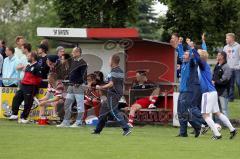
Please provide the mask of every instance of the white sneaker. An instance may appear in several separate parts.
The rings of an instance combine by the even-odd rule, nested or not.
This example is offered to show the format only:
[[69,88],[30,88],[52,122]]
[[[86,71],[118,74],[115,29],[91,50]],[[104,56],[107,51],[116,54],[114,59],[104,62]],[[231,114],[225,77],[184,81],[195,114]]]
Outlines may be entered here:
[[131,128],[135,127],[132,125],[134,124],[129,123],[127,125]]
[[18,116],[16,115],[11,115],[9,118],[9,120],[17,120],[18,118]]
[[77,128],[81,126],[82,124],[76,122],[69,127],[73,128]]
[[18,123],[23,124],[28,124],[29,122],[29,120],[24,119],[20,119],[19,118]]
[[56,127],[61,128],[65,128],[69,127],[69,125],[62,122],[61,124],[56,126]]
[[155,109],[157,107],[153,104],[150,104],[148,108],[151,109]]

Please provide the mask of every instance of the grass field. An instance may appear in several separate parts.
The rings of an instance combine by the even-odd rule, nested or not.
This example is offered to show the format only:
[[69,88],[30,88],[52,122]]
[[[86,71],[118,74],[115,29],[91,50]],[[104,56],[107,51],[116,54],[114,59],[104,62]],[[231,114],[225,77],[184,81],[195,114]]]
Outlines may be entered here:
[[[155,159],[165,158],[170,159],[185,159],[189,158],[198,159],[211,159],[215,158],[220,159],[238,159],[240,155],[240,136],[238,136],[233,140],[229,140],[229,134],[228,130],[222,130],[223,139],[218,141],[213,141],[210,139],[212,135],[210,131],[204,136],[197,138],[190,136],[187,138],[178,138],[174,137],[178,134],[178,129],[167,126],[153,126],[135,127],[131,135],[126,137],[121,136],[121,128],[106,128],[101,135],[91,135],[90,133],[93,127],[84,127],[75,129],[71,128],[57,128],[54,126],[41,126],[29,124],[30,125],[22,125],[2,119],[0,122],[0,159],[104,159]],[[232,116],[240,118],[240,107],[239,100],[230,104],[230,109]]]

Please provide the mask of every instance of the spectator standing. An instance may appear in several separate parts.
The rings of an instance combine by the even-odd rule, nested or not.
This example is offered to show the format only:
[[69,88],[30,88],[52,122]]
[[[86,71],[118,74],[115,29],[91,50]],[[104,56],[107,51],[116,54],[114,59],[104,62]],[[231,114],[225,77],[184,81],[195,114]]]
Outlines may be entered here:
[[31,51],[32,48],[30,43],[24,43],[22,48],[23,52],[23,56],[21,57],[19,61],[19,65],[17,67],[18,72],[19,70],[20,75],[20,79],[22,80],[24,76],[24,70],[29,63],[28,62],[27,57],[29,53],[30,55]]
[[5,59],[7,57],[5,52],[6,48],[6,44],[4,40],[0,40],[0,53],[3,57]]
[[224,47],[223,51],[227,53],[227,62],[229,66],[230,67],[232,72],[230,84],[229,101],[234,101],[234,93],[235,81],[236,83],[238,88],[238,92],[240,96],[240,45],[235,40],[235,34],[233,33],[229,33],[227,34],[226,35],[226,44],[228,44]]
[[22,56],[24,56],[22,48],[24,43],[25,43],[24,37],[22,36],[17,36],[15,40],[17,48],[16,46],[15,51],[15,57],[16,55],[17,59],[21,59]]
[[[2,55],[0,53],[0,78],[2,78],[2,68],[4,60]],[[2,79],[0,79],[0,88],[2,85]]]
[[19,73],[17,70],[17,67],[19,63],[19,61],[15,55],[14,56],[15,51],[13,47],[7,47],[6,50],[7,59],[6,57],[4,60],[2,72],[2,78],[8,78],[4,80],[3,81],[3,86],[8,87],[17,87],[18,85]]
[[33,102],[34,99],[33,99],[37,92],[42,79],[41,77],[42,73],[41,74],[41,69],[37,63],[37,54],[33,53],[29,53],[31,54],[28,54],[28,61],[30,64],[26,66],[24,77],[22,81],[21,82],[20,88],[16,93],[13,99],[12,106],[12,114],[9,119],[12,120],[17,120],[18,118],[18,114],[19,108],[22,102],[24,101],[24,109],[18,122],[23,124],[28,123],[28,120],[27,119],[29,115]]
[[74,47],[72,51],[72,59],[70,63],[69,81],[69,85],[67,91],[66,99],[64,105],[65,114],[63,122],[59,125],[56,126],[59,127],[69,127],[70,125],[71,112],[71,108],[76,99],[77,107],[77,111],[78,113],[77,118],[75,122],[71,127],[79,127],[82,123],[82,119],[84,111],[84,90],[82,87],[85,81],[84,82],[87,72],[87,63],[81,58],[82,52],[81,48],[77,47]]
[[[47,64],[47,57],[48,47],[46,45],[42,44],[41,43],[38,47],[38,64],[40,67],[42,71],[42,77],[43,79],[47,79],[48,74],[50,69],[48,65]],[[41,87],[46,88],[48,84],[46,83],[48,82],[42,82],[41,85]]]
[[214,84],[218,94],[220,106],[222,113],[226,115],[228,118],[228,98],[230,86],[231,70],[228,64],[227,63],[227,54],[223,51],[221,52],[219,52],[217,56],[217,63],[214,69],[213,78],[213,84]]

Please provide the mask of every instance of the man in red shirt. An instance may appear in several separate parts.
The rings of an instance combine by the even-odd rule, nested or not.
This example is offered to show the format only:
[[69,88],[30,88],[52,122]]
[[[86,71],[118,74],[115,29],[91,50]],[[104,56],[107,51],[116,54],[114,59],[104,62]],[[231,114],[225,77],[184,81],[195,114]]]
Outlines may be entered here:
[[28,123],[28,121],[27,119],[31,109],[33,102],[33,97],[36,95],[37,91],[42,79],[41,76],[42,74],[41,69],[37,62],[37,54],[33,53],[29,53],[27,57],[28,61],[30,64],[26,66],[25,71],[25,73],[22,81],[21,82],[20,88],[16,93],[13,99],[12,106],[12,114],[9,119],[12,120],[17,120],[18,118],[18,114],[19,108],[22,102],[24,101],[24,109],[19,120],[19,123]]

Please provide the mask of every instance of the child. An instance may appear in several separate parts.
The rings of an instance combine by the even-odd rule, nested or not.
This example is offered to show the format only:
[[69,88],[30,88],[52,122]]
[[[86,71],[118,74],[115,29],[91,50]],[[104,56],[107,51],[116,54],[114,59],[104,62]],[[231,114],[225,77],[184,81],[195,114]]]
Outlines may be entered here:
[[100,103],[100,97],[99,90],[97,90],[95,89],[97,82],[96,75],[94,74],[89,74],[87,77],[87,85],[89,88],[89,89],[85,91],[85,96],[84,105],[85,109],[83,117],[83,121],[84,123],[87,117],[88,111],[88,110],[92,108],[93,106],[96,117],[100,116],[99,115]]
[[44,116],[45,114],[46,107],[49,105],[53,106],[53,118],[57,118],[58,117],[57,112],[57,106],[59,103],[63,103],[63,95],[64,87],[61,81],[59,80],[57,80],[57,74],[55,73],[50,73],[48,76],[48,86],[46,95],[41,99],[39,100],[40,104],[39,103],[40,108],[40,112],[39,114],[40,118]]

